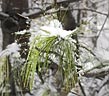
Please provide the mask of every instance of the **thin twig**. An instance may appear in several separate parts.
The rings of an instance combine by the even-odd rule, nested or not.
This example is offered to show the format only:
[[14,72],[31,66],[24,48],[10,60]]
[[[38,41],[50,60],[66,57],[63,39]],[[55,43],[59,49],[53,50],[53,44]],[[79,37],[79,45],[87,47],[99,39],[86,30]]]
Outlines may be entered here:
[[76,11],[81,10],[91,11],[99,14],[101,14],[107,16],[109,15],[107,13],[103,13],[99,11],[94,10],[89,8],[73,8],[70,10],[78,10]]
[[78,82],[81,90],[84,96],[86,96],[86,94],[82,85],[81,84],[80,79],[79,82]]
[[107,16],[108,17],[106,17],[102,26],[97,36],[96,41],[96,43],[102,31],[107,20],[109,16],[109,12]]
[[[85,49],[93,55],[101,64],[102,65],[103,65],[101,61],[91,50],[86,47],[82,45],[78,44],[79,47],[84,48]],[[72,44],[73,42],[76,46],[77,44],[78,43],[76,43],[72,41]]]
[[69,92],[77,96],[82,96],[80,95],[75,92],[71,91]]

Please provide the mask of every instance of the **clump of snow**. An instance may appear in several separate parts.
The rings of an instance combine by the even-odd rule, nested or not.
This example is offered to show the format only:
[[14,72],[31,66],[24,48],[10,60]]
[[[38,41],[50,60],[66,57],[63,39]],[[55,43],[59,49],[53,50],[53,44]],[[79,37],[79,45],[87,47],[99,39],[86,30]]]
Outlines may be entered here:
[[0,53],[0,57],[3,56],[7,56],[13,53],[17,53],[20,49],[20,47],[17,43],[13,43],[9,45],[8,45],[5,50],[4,50]]
[[71,31],[73,30],[68,31],[63,29],[62,26],[62,24],[56,19],[52,20],[51,20],[49,25],[42,26],[40,29],[39,33],[43,34],[41,35],[50,36],[59,36],[63,38],[64,38],[73,33],[74,31],[75,33],[75,30]]
[[17,34],[15,35],[20,34],[24,34],[28,31],[27,30],[23,30],[15,33]]
[[46,26],[42,26],[44,27],[41,27],[41,31],[45,32],[49,32],[46,34],[47,33],[43,33],[44,35],[51,36],[59,36],[63,38],[64,38],[74,32],[70,31],[68,31],[58,28]]

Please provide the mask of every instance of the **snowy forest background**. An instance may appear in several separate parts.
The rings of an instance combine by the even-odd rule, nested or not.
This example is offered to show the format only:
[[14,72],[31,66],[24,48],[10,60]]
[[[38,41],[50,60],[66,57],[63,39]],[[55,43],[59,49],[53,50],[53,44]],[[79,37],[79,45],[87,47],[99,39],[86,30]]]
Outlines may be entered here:
[[[41,83],[40,77],[38,73],[39,72],[34,71],[34,80],[32,88],[30,88],[31,90],[23,92],[17,84],[15,83],[16,87],[15,94],[7,94],[12,92],[10,83],[5,85],[5,83],[3,86],[3,79],[5,82],[5,76],[3,75],[7,75],[1,71],[0,72],[0,96],[109,96],[109,24],[109,0],[55,0],[28,0],[29,4],[28,9],[30,10],[27,12],[22,12],[22,16],[27,16],[32,15],[30,16],[31,20],[31,25],[29,29],[30,30],[22,30],[15,34],[20,34],[24,36],[26,32],[30,32],[31,36],[29,37],[30,43],[33,42],[34,38],[40,34],[42,36],[46,34],[41,31],[47,32],[51,31],[51,36],[58,36],[58,35],[66,40],[66,36],[64,32],[71,33],[71,32],[76,33],[77,38],[71,37],[73,38],[72,42],[74,42],[74,48],[77,48],[77,49],[79,53],[74,56],[74,60],[76,68],[77,72],[78,78],[77,82],[73,82],[74,86],[68,90],[67,91],[63,90],[64,83],[63,74],[60,74],[61,72],[56,71],[54,76],[50,69],[47,72],[43,70],[46,73],[43,73],[42,78],[43,80],[44,78],[44,83]],[[19,46],[17,44],[16,46],[16,41],[6,47],[6,49],[2,50],[3,42],[3,36],[2,29],[0,29],[0,68],[2,71],[2,67],[6,62],[3,57],[7,56],[11,57],[9,59],[12,64],[12,73],[14,69],[16,70],[23,65],[21,65],[24,59],[25,58],[21,59],[20,57],[16,56],[16,54],[19,50]],[[49,62],[54,61],[55,63],[59,63],[59,60],[57,58],[53,59],[55,57],[51,57],[52,60]],[[58,17],[55,13],[59,12],[65,12],[58,18],[56,17]],[[69,9],[72,14],[72,16],[68,17],[67,12]],[[55,33],[55,28],[57,32],[61,29],[62,33],[58,33],[60,32]],[[69,21],[72,21],[72,17],[74,18],[75,24]],[[53,66],[54,70],[57,69],[57,66]],[[54,78],[59,79],[56,83],[54,79]],[[4,0],[0,0],[0,5],[2,6],[2,1]],[[60,20],[61,17],[64,20],[62,21]],[[12,0],[6,0],[8,1],[12,2]],[[1,13],[2,11],[2,7],[0,9]],[[67,25],[64,25],[65,21],[66,22]],[[71,29],[67,30],[69,26]],[[14,77],[14,78],[17,82],[16,78],[18,77]],[[33,15],[30,14],[35,14],[35,18]],[[61,2],[62,3],[57,3],[57,2]],[[64,28],[66,26],[68,26],[67,27],[67,28]],[[79,44],[79,50],[77,47],[78,47]],[[32,57],[29,58],[32,60]],[[74,80],[76,80],[74,76]],[[70,82],[68,78],[68,82]],[[26,1],[24,0],[21,2]],[[60,48],[59,46],[56,47]],[[16,8],[13,4],[12,6],[14,6]],[[47,35],[49,38],[48,34]],[[74,74],[76,73],[71,73]],[[49,75],[46,74],[51,74]],[[14,75],[17,76],[19,75]]]

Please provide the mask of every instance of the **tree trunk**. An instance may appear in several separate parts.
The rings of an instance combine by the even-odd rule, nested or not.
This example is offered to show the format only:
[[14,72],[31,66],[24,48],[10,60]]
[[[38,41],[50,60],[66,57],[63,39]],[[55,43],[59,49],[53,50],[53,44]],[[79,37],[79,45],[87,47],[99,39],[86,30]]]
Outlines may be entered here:
[[[24,12],[28,12],[28,0],[2,0],[2,11],[10,15],[14,15],[12,14],[18,13],[22,14]],[[13,30],[9,30],[5,28],[7,27],[4,27],[4,23],[6,20],[6,19],[1,22],[2,26],[0,27],[2,27],[3,39],[3,49],[5,49],[7,45],[12,43],[13,41],[14,43],[14,32],[19,30],[17,29],[19,28],[17,28]],[[11,25],[10,24],[9,22],[9,26],[14,26],[12,25],[14,25],[15,28],[15,26],[13,22],[13,24],[11,22]]]
[[[18,13],[22,14],[24,12],[28,12],[27,8],[28,10],[28,0],[2,0],[2,11],[5,13],[9,14],[11,16],[14,14]],[[9,21],[11,20],[8,16],[7,18],[1,21],[1,25],[3,37],[3,47],[1,48],[5,49],[8,44],[10,44],[14,42],[14,37],[15,39],[14,35],[15,36],[14,32],[18,31],[18,27],[17,29],[15,25],[13,25],[17,22],[13,22]],[[9,75],[10,87],[11,91],[10,96],[16,96],[16,86],[14,80],[13,72],[12,71],[12,67],[9,59],[9,65],[8,63],[9,67]],[[8,27],[6,26],[11,27],[13,28],[14,26],[14,30],[10,30],[10,28],[5,28]]]

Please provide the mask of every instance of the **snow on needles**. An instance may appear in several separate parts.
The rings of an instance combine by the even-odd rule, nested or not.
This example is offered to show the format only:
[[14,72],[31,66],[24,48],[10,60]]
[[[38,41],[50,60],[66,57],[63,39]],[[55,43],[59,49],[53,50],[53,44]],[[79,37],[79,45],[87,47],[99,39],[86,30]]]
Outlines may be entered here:
[[64,38],[73,33],[74,32],[76,31],[74,30],[73,32],[72,30],[68,31],[67,30],[63,30],[62,25],[57,19],[53,19],[55,20],[51,20],[49,24],[41,27],[40,29],[42,29],[40,31],[41,35],[50,36],[59,36],[63,38]]

